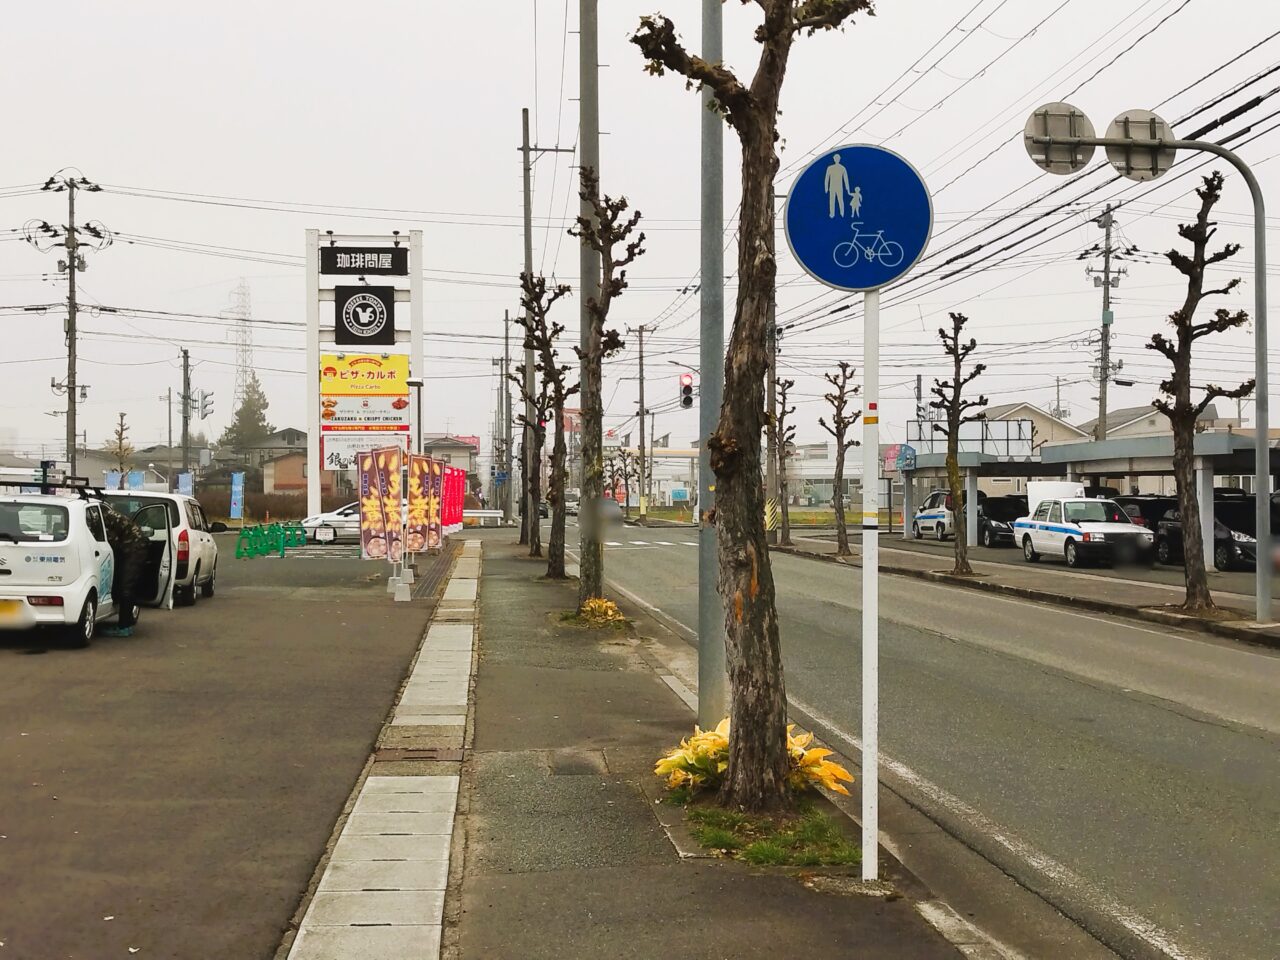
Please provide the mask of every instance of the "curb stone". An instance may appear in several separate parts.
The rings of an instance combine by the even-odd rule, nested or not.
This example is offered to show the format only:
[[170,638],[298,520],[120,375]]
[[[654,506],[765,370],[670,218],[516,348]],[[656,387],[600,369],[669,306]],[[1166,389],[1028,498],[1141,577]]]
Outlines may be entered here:
[[[1156,608],[1136,607],[1107,601],[1070,596],[1032,588],[1021,587],[977,577],[973,578],[954,576],[950,574],[882,563],[878,569],[884,573],[1005,595],[1060,606],[1066,606],[1136,620],[1208,633],[1259,646],[1280,649],[1280,634],[1263,632],[1276,629],[1274,624],[1248,625],[1241,622],[1208,620]],[[803,558],[861,568],[860,562],[792,547],[775,547],[769,549]]]

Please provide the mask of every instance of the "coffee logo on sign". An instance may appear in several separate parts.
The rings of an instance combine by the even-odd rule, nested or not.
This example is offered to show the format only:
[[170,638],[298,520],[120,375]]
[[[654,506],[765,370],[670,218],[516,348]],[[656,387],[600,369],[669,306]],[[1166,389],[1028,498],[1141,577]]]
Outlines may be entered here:
[[387,322],[387,311],[381,299],[369,293],[360,293],[351,297],[344,306],[342,316],[343,325],[354,335],[362,337],[373,337],[383,330]]

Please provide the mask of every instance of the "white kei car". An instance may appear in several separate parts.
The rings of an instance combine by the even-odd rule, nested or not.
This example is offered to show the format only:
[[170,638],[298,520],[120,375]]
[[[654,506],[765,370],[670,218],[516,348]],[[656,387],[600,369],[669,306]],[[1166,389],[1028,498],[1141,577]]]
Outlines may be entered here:
[[[125,614],[130,625],[140,614],[136,603],[127,611],[118,610],[113,591],[116,558],[108,540],[100,502],[86,496],[32,495],[0,496],[0,630],[22,630],[50,626],[64,631],[76,645],[85,646],[92,640],[98,623]],[[173,567],[168,513],[161,504],[142,508],[133,518],[148,541],[148,555],[139,602],[163,603],[171,586]]]
[[358,501],[346,505],[335,510],[309,516],[303,519],[302,526],[308,540],[321,543],[342,540],[358,540],[360,536],[360,505]]

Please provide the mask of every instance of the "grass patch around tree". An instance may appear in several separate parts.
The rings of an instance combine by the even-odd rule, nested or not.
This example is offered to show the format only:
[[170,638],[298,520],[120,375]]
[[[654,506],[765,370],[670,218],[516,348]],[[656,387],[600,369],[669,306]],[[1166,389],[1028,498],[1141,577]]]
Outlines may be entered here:
[[805,804],[794,813],[769,816],[748,814],[712,807],[694,806],[687,810],[691,833],[697,842],[705,848],[757,866],[794,866],[809,867],[854,866],[860,864],[860,851],[846,836],[833,819]]

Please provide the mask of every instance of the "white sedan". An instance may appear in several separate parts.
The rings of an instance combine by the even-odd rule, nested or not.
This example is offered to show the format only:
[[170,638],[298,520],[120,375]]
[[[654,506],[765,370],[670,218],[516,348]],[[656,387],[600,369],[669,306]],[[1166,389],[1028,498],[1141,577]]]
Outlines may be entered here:
[[313,542],[332,542],[338,540],[358,540],[360,535],[360,502],[353,502],[335,510],[306,517],[302,522],[307,539]]
[[1026,562],[1037,562],[1041,556],[1060,557],[1071,567],[1078,567],[1092,561],[1150,564],[1154,562],[1154,539],[1152,531],[1132,523],[1127,513],[1114,500],[1071,498],[1042,500],[1031,515],[1015,521],[1013,526],[1015,539],[1021,544]]

